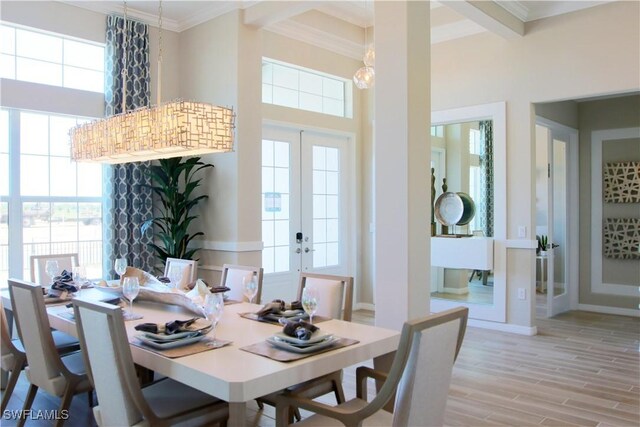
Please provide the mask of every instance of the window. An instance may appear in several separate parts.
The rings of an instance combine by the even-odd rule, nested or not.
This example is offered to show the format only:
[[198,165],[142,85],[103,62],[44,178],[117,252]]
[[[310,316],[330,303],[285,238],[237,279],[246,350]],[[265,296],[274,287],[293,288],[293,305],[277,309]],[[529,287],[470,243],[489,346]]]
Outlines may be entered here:
[[342,117],[351,117],[351,106],[347,96],[347,91],[352,89],[350,81],[316,71],[268,59],[263,59],[262,68],[262,102],[266,103]]
[[89,277],[102,277],[102,165],[71,162],[68,133],[70,128],[87,120],[83,118],[20,110],[4,110],[0,111],[0,211],[0,279],[5,287],[7,276],[30,278],[29,263],[31,255],[63,253],[78,253],[81,264],[86,267]]
[[443,138],[444,136],[444,126],[442,125],[434,125],[436,126],[431,126],[431,135],[435,137],[438,137]]
[[7,24],[1,24],[0,29],[0,77],[5,78],[96,92],[104,93],[104,45],[83,40],[79,40],[64,36]]

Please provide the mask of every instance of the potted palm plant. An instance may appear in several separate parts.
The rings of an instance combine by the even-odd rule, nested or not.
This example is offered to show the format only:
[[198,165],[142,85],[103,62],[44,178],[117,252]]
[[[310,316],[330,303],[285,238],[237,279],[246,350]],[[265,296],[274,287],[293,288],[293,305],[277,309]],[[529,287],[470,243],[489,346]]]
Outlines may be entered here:
[[153,241],[150,245],[164,266],[167,258],[192,259],[198,250],[189,246],[190,242],[196,237],[205,235],[202,231],[193,233],[190,229],[191,222],[198,217],[191,212],[199,203],[207,199],[208,195],[196,195],[195,191],[201,184],[202,178],[197,176],[205,169],[215,167],[211,164],[202,162],[200,157],[187,158],[177,157],[176,158],[162,159],[148,168],[147,173],[152,181],[149,187],[157,198],[154,208],[158,216],[145,220],[141,227],[143,233],[150,229],[154,231]]

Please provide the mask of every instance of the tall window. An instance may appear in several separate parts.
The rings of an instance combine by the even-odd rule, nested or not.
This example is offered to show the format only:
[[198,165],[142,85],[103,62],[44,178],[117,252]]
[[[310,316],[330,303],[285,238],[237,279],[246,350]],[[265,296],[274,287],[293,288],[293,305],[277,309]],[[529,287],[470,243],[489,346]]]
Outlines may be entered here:
[[104,45],[83,40],[79,40],[68,37],[13,25],[0,24],[0,77],[4,78],[96,92],[104,92]]
[[266,103],[342,117],[351,117],[351,103],[348,95],[351,88],[351,82],[344,79],[301,67],[268,59],[263,59],[262,68],[262,102]]
[[76,163],[70,160],[68,129],[87,120],[82,118],[19,110],[0,110],[0,170],[2,181],[0,185],[0,276],[2,286],[6,286],[6,276],[29,278],[29,262],[32,255],[64,253],[78,253],[81,264],[85,266],[90,277],[102,277],[102,166],[98,164]]

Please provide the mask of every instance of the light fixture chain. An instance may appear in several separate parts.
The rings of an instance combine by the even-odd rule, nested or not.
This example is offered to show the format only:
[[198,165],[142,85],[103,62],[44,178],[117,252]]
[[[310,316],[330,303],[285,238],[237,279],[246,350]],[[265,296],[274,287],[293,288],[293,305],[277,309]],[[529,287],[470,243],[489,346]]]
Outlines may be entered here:
[[128,47],[127,42],[127,12],[128,14],[127,2],[128,1],[124,0],[124,10],[123,31],[122,35],[123,39],[122,47],[123,51],[123,66],[121,74],[122,78],[122,100],[121,105],[122,113],[126,113],[126,104],[127,82],[128,75],[127,60],[127,51]]

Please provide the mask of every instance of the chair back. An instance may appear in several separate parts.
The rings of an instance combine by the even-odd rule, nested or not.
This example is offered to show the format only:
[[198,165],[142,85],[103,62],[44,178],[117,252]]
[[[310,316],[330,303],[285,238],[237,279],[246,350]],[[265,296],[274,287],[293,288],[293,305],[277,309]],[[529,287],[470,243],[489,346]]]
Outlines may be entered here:
[[4,308],[2,302],[0,300],[0,332],[1,368],[5,371],[12,371],[14,368],[16,356],[18,356],[22,353],[13,343],[9,330]]
[[247,300],[245,299],[243,291],[243,279],[246,277],[256,276],[258,289],[254,302],[258,304],[261,302],[262,287],[263,279],[263,268],[240,265],[224,264],[221,280],[221,286],[226,286],[231,289],[228,293],[229,298],[234,300],[241,301]]
[[24,347],[28,362],[27,375],[30,382],[56,396],[61,396],[67,383],[65,376],[68,372],[64,366],[56,349],[47,315],[41,286],[33,283],[11,279],[8,282],[14,315],[19,336]]
[[36,255],[30,257],[31,282],[41,285],[49,284],[51,279],[46,270],[46,262],[49,260],[54,260],[58,261],[59,270],[57,274],[61,273],[63,269],[71,273],[73,268],[74,267],[79,265],[77,253],[70,253],[68,254]]
[[164,276],[168,277],[171,266],[178,265],[182,267],[182,278],[179,283],[180,288],[184,289],[189,284],[197,280],[198,277],[197,272],[197,260],[191,260],[171,258],[167,258],[165,264]]
[[301,301],[303,289],[307,286],[311,286],[316,287],[319,301],[316,315],[337,319],[341,319],[347,321],[351,321],[352,313],[353,285],[353,277],[328,275],[309,273],[301,273],[298,290],[297,299]]
[[101,426],[132,426],[143,420],[143,412],[137,408],[141,408],[149,412],[148,406],[141,392],[137,378],[120,307],[98,302],[74,299],[73,304],[80,342],[89,377],[96,391],[99,404]]
[[418,319],[406,322],[403,327],[399,346],[387,378],[379,392],[367,407],[362,410],[361,416],[365,418],[382,409],[396,392],[392,423],[393,427],[422,425],[433,426],[442,426],[453,367],[464,338],[468,316],[468,308],[460,307]]

